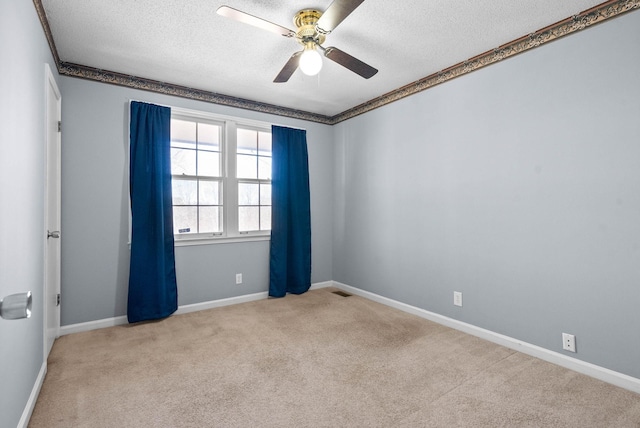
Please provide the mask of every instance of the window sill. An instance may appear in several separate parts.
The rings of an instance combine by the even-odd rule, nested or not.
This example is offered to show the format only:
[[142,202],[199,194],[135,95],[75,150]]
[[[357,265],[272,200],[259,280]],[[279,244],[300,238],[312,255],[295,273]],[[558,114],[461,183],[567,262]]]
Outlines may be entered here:
[[174,239],[174,247],[220,244],[233,243],[253,242],[260,241],[270,241],[270,234],[255,234],[253,235],[226,237],[205,237],[207,238],[200,237],[188,238]]

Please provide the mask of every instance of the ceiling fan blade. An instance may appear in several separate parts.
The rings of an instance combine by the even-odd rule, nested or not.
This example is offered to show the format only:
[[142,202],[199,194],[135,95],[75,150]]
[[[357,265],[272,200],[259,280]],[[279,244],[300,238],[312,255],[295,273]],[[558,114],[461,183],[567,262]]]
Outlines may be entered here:
[[294,53],[289,59],[283,68],[274,80],[274,83],[283,83],[288,81],[290,77],[291,77],[298,67],[299,61],[299,57],[303,51],[299,51]]
[[327,34],[334,30],[343,20],[361,4],[365,0],[334,0],[321,16],[316,25],[320,32]]
[[370,78],[376,74],[378,70],[350,55],[334,47],[329,47],[324,50],[324,55],[331,60],[339,64],[366,79]]
[[217,9],[217,13],[222,16],[244,23],[269,31],[279,34],[286,37],[293,37],[297,34],[292,30],[273,23],[227,6],[222,6]]

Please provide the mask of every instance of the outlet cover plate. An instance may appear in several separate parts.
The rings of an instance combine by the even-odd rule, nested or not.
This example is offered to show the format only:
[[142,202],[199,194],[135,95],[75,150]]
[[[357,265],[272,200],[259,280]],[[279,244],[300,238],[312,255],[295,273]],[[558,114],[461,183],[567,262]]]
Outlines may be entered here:
[[563,333],[562,332],[563,348],[564,350],[576,353],[576,351],[575,336],[571,334]]
[[458,306],[462,307],[462,292],[460,292],[454,291],[454,300],[453,304],[456,306]]
[[242,280],[242,275],[243,274],[239,273],[237,274],[236,275],[236,283],[237,285],[242,284],[243,278]]

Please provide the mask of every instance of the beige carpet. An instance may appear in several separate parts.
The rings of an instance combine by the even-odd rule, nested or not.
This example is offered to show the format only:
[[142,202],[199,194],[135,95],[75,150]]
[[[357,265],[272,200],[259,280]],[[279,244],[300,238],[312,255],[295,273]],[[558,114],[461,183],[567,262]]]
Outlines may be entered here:
[[640,396],[605,383],[356,296],[340,297],[327,288],[296,296],[259,301],[171,317],[158,322],[111,328],[65,336],[56,341],[50,356],[48,372],[29,427],[509,427],[640,427]]

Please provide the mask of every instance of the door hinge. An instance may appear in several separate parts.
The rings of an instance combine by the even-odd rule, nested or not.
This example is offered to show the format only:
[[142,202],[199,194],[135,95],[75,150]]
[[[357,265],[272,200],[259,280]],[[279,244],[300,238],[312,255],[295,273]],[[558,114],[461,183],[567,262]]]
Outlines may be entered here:
[[56,296],[56,306],[60,306],[61,299],[61,295],[59,292]]
[[58,121],[57,124],[57,128],[58,132],[62,132],[61,131],[62,124],[61,121]]

